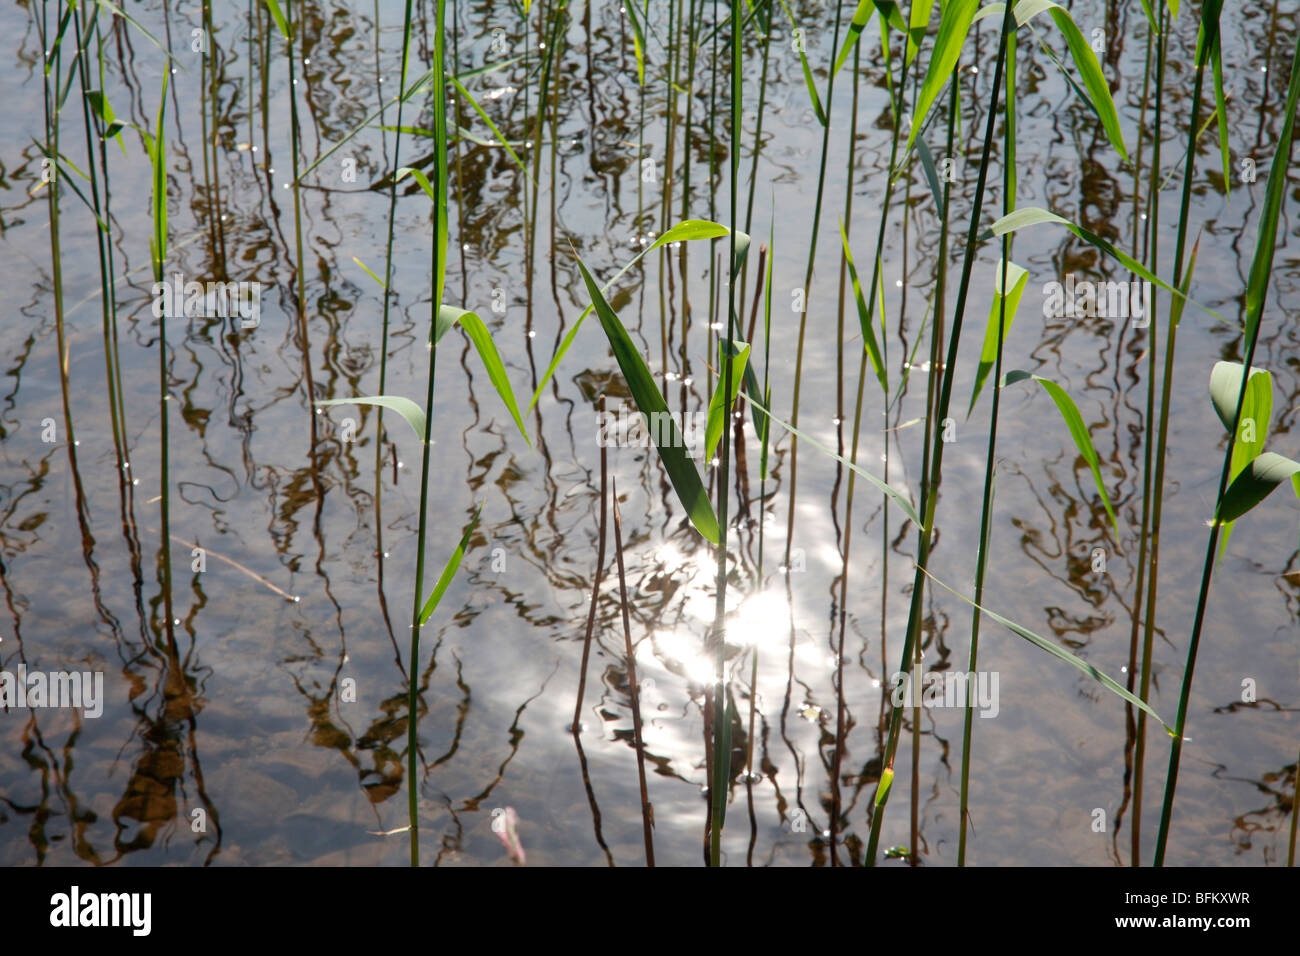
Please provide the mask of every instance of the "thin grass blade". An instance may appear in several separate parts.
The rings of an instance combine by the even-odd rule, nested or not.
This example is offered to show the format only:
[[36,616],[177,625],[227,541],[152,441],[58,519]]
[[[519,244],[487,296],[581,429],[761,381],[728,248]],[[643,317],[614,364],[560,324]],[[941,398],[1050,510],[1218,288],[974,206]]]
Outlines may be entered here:
[[422,627],[430,618],[440,602],[461,563],[470,538],[480,519],[483,504],[481,503],[476,510],[473,518],[463,534],[457,546],[453,552],[428,599],[421,610],[419,623]]
[[848,269],[855,298],[864,345],[871,365],[884,394],[888,397],[889,391],[887,371],[874,330],[869,309],[864,297],[859,277],[842,220],[840,220],[840,229],[843,251]]
[[922,520],[904,493],[875,475],[834,452],[794,426],[773,415],[769,409],[760,405],[742,392],[740,396],[752,406],[763,411],[771,420],[798,438],[849,468],[869,482],[886,495],[903,511],[905,515],[919,527],[923,526]]
[[1096,682],[1129,703],[1146,713],[1162,725],[1173,736],[1174,731],[1148,704],[1129,692],[1121,685],[1086,661],[1066,651],[1054,643],[975,602],[943,582],[928,572],[923,571],[933,582],[976,609],[981,613],[1006,627],[1014,633],[1082,672]]
[[1078,450],[1090,467],[1103,504],[1118,538],[1119,526],[1101,475],[1099,458],[1093,445],[1086,425],[1074,401],[1063,388],[1053,381],[1024,371],[1017,370],[1005,374],[1003,386],[1029,379],[1037,381],[1052,398],[1065,422]]
[[968,418],[973,410],[986,379],[996,363],[998,339],[998,319],[1003,314],[1001,302],[1006,298],[1005,315],[1005,324],[1002,337],[1004,342],[1014,320],[1028,277],[1028,271],[1013,263],[1007,265],[1000,261],[995,275],[996,285],[972,395],[968,411]]
[[475,346],[488,374],[490,380],[506,407],[524,439],[531,448],[531,443],[524,425],[504,366],[489,330],[481,318],[474,312],[450,306],[444,305],[439,309],[439,316],[435,331],[435,344],[453,324],[459,323]]

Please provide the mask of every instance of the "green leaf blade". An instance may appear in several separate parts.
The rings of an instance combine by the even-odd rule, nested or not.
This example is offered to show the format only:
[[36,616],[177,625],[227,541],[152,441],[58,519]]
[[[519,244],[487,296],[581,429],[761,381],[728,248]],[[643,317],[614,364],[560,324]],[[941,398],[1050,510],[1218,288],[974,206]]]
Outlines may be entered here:
[[[475,347],[484,365],[490,380],[506,407],[524,439],[532,447],[522,419],[503,363],[487,326],[476,313],[450,306],[443,305],[440,310],[438,326],[442,334],[453,324],[459,323]],[[435,329],[435,336],[440,338],[441,334]]]
[[[638,254],[621,269],[602,287],[601,291],[606,292],[634,265],[649,253],[669,243],[719,238],[729,235],[728,228],[710,220],[684,220],[662,234],[648,247]],[[566,334],[539,383],[528,406],[528,411],[532,410],[540,400],[543,390],[550,381],[570,348],[584,321],[595,307],[589,305]]]
[[981,614],[994,620],[1024,639],[1077,669],[1102,686],[1155,719],[1173,736],[1174,731],[1149,705],[1092,665],[1032,631],[978,604],[925,571],[926,576],[952,594],[973,607]]
[[422,627],[430,618],[444,595],[461,563],[470,538],[479,521],[483,505],[479,504],[474,516],[448,561],[428,599],[423,606],[419,618],[419,623]]
[[415,433],[419,441],[423,442],[426,428],[426,418],[424,409],[415,402],[402,396],[388,395],[377,395],[315,401],[316,406],[355,405],[368,405],[387,408],[397,412],[405,420]]
[[1157,276],[1135,259],[1095,233],[1045,209],[1030,206],[1020,208],[998,219],[980,238],[984,239],[993,238],[1037,224],[1052,223],[1063,225],[1072,233],[1122,264],[1126,269],[1179,299],[1194,304],[1204,312],[1219,321],[1228,324],[1219,313],[1187,297],[1185,290],[1176,290]]
[[720,537],[720,528],[697,469],[689,457],[680,430],[668,411],[667,405],[650,372],[623,325],[606,300],[583,262],[578,257],[578,266],[596,312],[638,409],[646,419],[646,423],[663,465],[682,505],[696,529],[711,543],[717,544]]
[[873,0],[860,0],[852,18],[846,37],[832,69],[832,76],[838,73],[852,50],[859,40],[862,33],[875,11],[875,5]]
[[[1233,521],[1245,514],[1265,498],[1282,482],[1300,475],[1300,463],[1271,452],[1264,452],[1252,461],[1230,485],[1218,507],[1216,517],[1221,522]],[[1300,495],[1300,485],[1296,491]]]
[[[1018,311],[1019,304],[1028,278],[1028,271],[1014,263],[1006,264],[1000,261],[995,276],[996,285],[972,395],[968,411],[969,418],[988,375],[996,363],[999,318],[1002,314],[1002,300],[1006,299],[1005,324],[1002,331],[1002,338],[1004,342]],[[1008,281],[1011,287],[1008,293]]]
[[278,28],[282,35],[286,40],[292,41],[291,32],[285,17],[277,0],[266,0],[266,4]]
[[942,12],[939,31],[914,112],[907,144],[907,151],[911,150],[931,107],[948,82],[955,79],[955,68],[966,39],[978,5],[978,0],[951,0]]
[[1089,466],[1106,512],[1118,539],[1119,535],[1119,526],[1100,471],[1100,460],[1091,440],[1087,427],[1075,402],[1061,386],[1050,380],[1027,372],[1016,370],[1004,376],[1004,385],[1030,379],[1036,380],[1052,398],[1066,424],[1078,450]]
[[868,481],[881,491],[901,509],[907,517],[919,527],[923,527],[924,523],[904,493],[875,475],[834,452],[791,424],[773,415],[768,407],[764,407],[742,393],[742,397],[754,408],[762,411],[769,419],[819,451],[844,465]]
[[840,226],[843,251],[850,276],[856,303],[863,340],[871,365],[884,394],[888,396],[889,392],[888,377],[880,347],[874,331],[870,309],[866,303],[857,271],[842,220]]
[[[817,91],[810,65],[801,41],[798,48],[799,55],[806,88],[809,95],[810,101],[819,124],[824,127],[828,125],[828,119]],[[799,29],[785,0],[780,0],[781,5],[793,29]]]
[[1067,10],[1056,4],[1050,4],[1049,13],[1064,37],[1076,66],[1082,76],[1091,106],[1100,119],[1109,139],[1124,160],[1129,159],[1120,128],[1118,114],[1109,87],[1095,53],[1080,31]]
[[[724,418],[734,403],[748,367],[750,347],[747,343],[737,342],[732,345],[732,354],[729,359],[731,367],[731,389],[724,407],[723,394],[724,378],[721,374],[708,408],[708,415],[706,433],[706,459],[712,459],[717,446],[726,429]],[[737,351],[738,346],[744,347]]]

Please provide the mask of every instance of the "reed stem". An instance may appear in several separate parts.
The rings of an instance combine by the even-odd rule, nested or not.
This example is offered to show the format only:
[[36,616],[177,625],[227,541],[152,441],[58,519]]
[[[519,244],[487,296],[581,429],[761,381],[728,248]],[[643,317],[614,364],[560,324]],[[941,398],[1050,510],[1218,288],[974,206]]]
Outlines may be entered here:
[[[976,244],[1001,88],[1007,41],[1011,33],[1013,4],[1007,4],[1004,11],[980,165],[966,243],[962,274],[955,308],[947,362],[944,372],[938,414],[940,425],[948,414],[967,296],[976,253]],[[935,430],[926,491],[922,503],[923,528],[918,529],[918,549],[907,628],[899,672],[909,671],[920,626],[926,572],[933,540],[933,523],[944,448],[943,431],[941,427]],[[875,865],[882,824],[894,773],[893,767],[901,728],[903,708],[895,705],[892,709],[881,778],[877,786],[866,858],[867,865]]]

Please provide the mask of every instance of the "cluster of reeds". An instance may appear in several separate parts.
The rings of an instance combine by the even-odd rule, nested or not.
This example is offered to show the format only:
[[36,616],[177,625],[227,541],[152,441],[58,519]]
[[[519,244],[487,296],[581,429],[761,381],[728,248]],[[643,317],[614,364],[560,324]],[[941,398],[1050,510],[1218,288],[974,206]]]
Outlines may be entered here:
[[[844,271],[851,279],[863,338],[849,458],[816,446],[848,467],[836,682],[837,710],[829,837],[832,862],[841,826],[840,765],[845,730],[844,617],[849,598],[849,552],[854,480],[862,474],[916,527],[917,540],[909,611],[898,669],[916,679],[926,590],[935,583],[973,606],[967,671],[977,672],[981,621],[989,617],[1111,690],[1137,713],[1133,863],[1138,863],[1142,771],[1148,715],[1161,722],[1171,739],[1164,803],[1153,862],[1164,862],[1195,663],[1220,532],[1289,478],[1300,496],[1300,464],[1263,449],[1271,398],[1267,371],[1243,375],[1254,355],[1271,266],[1300,84],[1300,44],[1296,52],[1278,157],[1272,165],[1247,297],[1243,364],[1219,363],[1210,388],[1228,439],[1175,722],[1164,724],[1149,704],[1159,538],[1176,331],[1189,297],[1196,252],[1186,257],[1197,140],[1207,127],[1203,91],[1207,69],[1213,72],[1216,118],[1227,178],[1227,125],[1219,33],[1220,3],[1210,0],[1201,9],[1173,273],[1168,283],[1155,273],[1161,102],[1168,52],[1170,10],[1146,8],[1149,43],[1157,45],[1155,156],[1150,162],[1145,264],[1103,237],[1046,209],[1016,203],[1016,53],[1034,37],[1095,116],[1121,160],[1132,163],[1102,66],[1067,9],[1043,0],[983,4],[967,0],[942,3],[932,46],[928,41],[933,4],[913,3],[904,21],[899,5],[861,0],[841,42],[841,6],[835,6],[834,51],[823,97],[802,44],[797,43],[812,113],[823,128],[819,181],[813,208],[804,290],[812,283],[825,185],[835,78],[851,51],[855,58],[848,169],[852,178],[860,74],[856,45],[873,14],[878,18],[887,65],[897,30],[896,76],[888,73],[892,138],[889,166],[876,177],[883,195],[871,280],[864,292],[843,220],[839,347],[842,386]],[[982,606],[992,524],[1001,390],[1020,381],[1037,381],[1051,398],[1095,481],[1098,499],[1119,544],[1121,532],[1086,422],[1072,397],[1058,383],[1025,371],[1004,371],[1004,342],[1029,274],[1010,259],[1014,232],[1042,223],[1062,226],[1122,267],[1169,293],[1159,425],[1148,437],[1139,546],[1139,593],[1133,616],[1133,646],[1127,689],[1070,651]],[[904,177],[909,190],[917,169],[930,189],[941,224],[940,257],[927,307],[931,345],[919,507],[887,479],[871,474],[857,465],[867,363],[879,384],[886,416],[892,405],[881,267],[892,200]],[[968,416],[992,372],[991,402],[973,599],[934,579],[927,568],[935,538],[938,497],[966,309],[982,240],[1001,241],[993,298]],[[790,422],[772,418],[770,388],[759,389],[748,362],[752,346],[738,339],[737,296],[748,238],[739,228],[743,32],[750,21],[767,67],[772,4],[732,5],[720,27],[730,32],[730,56],[712,61],[715,74],[731,73],[730,122],[709,131],[728,147],[730,203],[729,246],[726,304],[710,299],[709,320],[725,309],[726,337],[719,342],[717,384],[709,414],[730,421],[739,388],[761,422],[764,479],[768,449],[768,420],[791,432],[786,564],[795,539],[797,448],[800,385],[808,308],[800,310]],[[704,696],[710,747],[707,860],[719,866],[721,836],[731,784],[731,719],[726,709],[725,654],[730,442],[722,441],[711,508],[696,470],[680,451],[680,436],[654,431],[663,465],[691,522],[717,549],[716,618],[710,639],[716,679]],[[946,127],[946,154],[952,156],[955,119],[967,96],[959,69],[973,25],[988,16],[1001,23],[984,108],[985,123],[963,245],[950,263],[950,176],[941,189],[927,138],[937,122]],[[666,409],[663,394],[585,266],[578,262],[586,285],[638,407],[650,422]],[[875,864],[907,708],[889,707],[884,752],[871,810],[864,862]],[[969,682],[961,762],[959,864],[966,861],[974,709]],[[916,791],[920,738],[919,703],[912,712],[913,860],[917,838]],[[1071,71],[1033,20],[1046,12],[1074,65]],[[1001,174],[1001,214],[987,229],[986,186]],[[1155,366],[1157,323],[1153,323],[1147,420],[1156,421]],[[705,223],[684,222],[662,238],[698,238],[684,230],[709,230]],[[950,317],[945,302],[950,265],[958,270],[957,292]],[[634,12],[638,70],[644,75],[643,31]],[[1138,630],[1143,631],[1140,691],[1134,692]],[[908,87],[915,99],[910,122],[903,122]],[[746,228],[758,186],[751,173]],[[1250,424],[1250,443],[1236,439],[1241,422]],[[852,189],[846,191],[844,220],[852,220]],[[932,109],[948,89],[947,114]],[[692,75],[695,68],[693,32],[687,35]],[[999,119],[1002,127],[1000,164],[995,152]],[[670,46],[664,72],[671,77],[674,55]],[[1135,206],[1142,186],[1135,176]],[[781,8],[797,32],[790,9]]]
[[[837,617],[836,714],[827,841],[834,863],[852,825],[841,796],[848,704],[869,692],[845,684],[846,610],[864,590],[861,572],[850,567],[855,491],[861,477],[916,535],[908,612],[902,635],[888,633],[882,598],[880,653],[893,646],[901,673],[919,676],[927,596],[949,591],[972,606],[967,671],[979,668],[981,626],[990,618],[1116,695],[1134,715],[1132,861],[1137,864],[1151,717],[1169,732],[1169,759],[1153,863],[1162,864],[1169,844],[1191,689],[1217,557],[1233,523],[1288,479],[1300,496],[1300,464],[1265,447],[1272,404],[1271,377],[1252,363],[1263,324],[1300,90],[1300,43],[1292,61],[1286,105],[1261,209],[1235,363],[1221,362],[1209,373],[1211,397],[1227,437],[1174,719],[1164,721],[1150,703],[1156,626],[1182,612],[1158,607],[1160,539],[1178,325],[1194,301],[1192,205],[1200,137],[1217,135],[1226,179],[1229,135],[1220,38],[1221,0],[1207,0],[1194,12],[1167,0],[1142,1],[1155,109],[1144,112],[1132,153],[1102,65],[1069,10],[1049,0],[832,3],[816,21],[779,0],[626,0],[622,6],[640,110],[638,157],[644,152],[647,95],[665,99],[664,176],[657,217],[637,184],[639,253],[603,284],[556,227],[556,156],[563,62],[574,11],[565,0],[527,0],[514,9],[525,52],[474,70],[459,68],[459,7],[434,0],[427,70],[412,71],[417,6],[405,2],[397,92],[309,163],[299,131],[302,3],[266,0],[249,8],[250,90],[255,66],[261,81],[262,143],[267,142],[267,79],[281,53],[289,104],[295,263],[292,293],[318,495],[316,412],[322,405],[376,405],[375,504],[380,512],[385,408],[405,419],[422,447],[407,679],[407,777],[411,864],[420,864],[418,750],[420,637],[462,560],[484,505],[479,505],[436,582],[427,588],[426,553],[449,550],[430,528],[430,452],[438,345],[454,326],[466,335],[521,435],[589,315],[594,313],[634,403],[652,426],[659,461],[687,519],[716,555],[715,614],[706,649],[715,671],[703,698],[707,745],[706,859],[720,866],[727,810],[735,783],[733,726],[741,726],[727,669],[733,526],[750,501],[734,501],[733,483],[757,467],[761,512],[786,508],[783,566],[789,566],[797,537],[798,457],[805,444],[846,470]],[[992,611],[999,599],[984,588],[994,526],[1002,389],[1035,381],[1047,394],[1095,483],[1097,526],[1138,553],[1126,687],[1051,639]],[[1121,529],[1086,419],[1059,383],[1016,368],[1005,347],[1029,274],[1012,261],[1013,237],[1027,228],[1063,231],[1164,293],[1149,335],[1140,526]],[[104,48],[110,31],[131,28],[160,43],[112,0],[42,2],[36,18],[45,54],[45,136],[54,308],[60,355],[65,355],[59,205],[72,189],[96,217],[108,399],[125,516],[134,514],[118,337],[109,155],[129,129],[108,105]],[[489,328],[474,310],[446,303],[446,278],[462,220],[450,201],[471,119],[489,129],[481,144],[509,155],[523,195],[527,311],[530,329],[541,201],[550,201],[550,270],[576,270],[590,304],[567,331],[522,414]],[[311,373],[302,186],[329,156],[375,121],[390,137],[395,162],[386,180],[387,228],[382,271],[381,360],[374,395],[320,395]],[[1041,206],[1017,201],[1017,58],[1041,52],[1039,63],[1059,70],[1102,134],[1097,141],[1132,170],[1132,251]],[[773,49],[792,40],[820,147],[815,198],[799,225],[809,233],[797,326],[772,329],[772,288],[778,209],[772,208],[767,246],[750,256],[755,204],[771,191],[759,174]],[[967,416],[986,392],[988,424],[973,595],[963,595],[931,575],[954,393],[961,377],[974,381]],[[413,181],[431,202],[427,385],[423,402],[388,393],[389,334],[398,187]],[[831,335],[831,318],[808,307],[825,225],[829,165],[840,149],[849,177],[838,225],[837,448],[825,447],[799,427],[806,335]],[[939,254],[927,282],[909,281],[897,301],[899,330],[909,301],[923,301],[928,362],[891,352],[884,283],[891,228],[915,229],[913,190],[931,202]],[[707,475],[701,475],[668,411],[669,310],[674,264],[681,283],[681,357],[705,355],[708,389]],[[860,861],[876,864],[906,724],[911,726],[913,814],[909,858],[918,858],[916,794],[921,739],[919,708],[888,704],[881,690],[882,751]],[[865,215],[854,203],[860,106],[872,95],[862,57],[874,21],[884,61],[889,164],[869,171],[862,186],[880,201]],[[158,318],[161,630],[174,647],[169,504],[169,358],[166,320]],[[614,543],[647,863],[655,860],[618,491],[613,489]],[[660,369],[653,369],[611,303],[610,291],[658,260]],[[169,250],[164,122],[172,58],[166,51],[155,128],[136,128],[152,168],[152,273],[163,282]],[[918,369],[926,371],[920,474],[915,490],[895,484],[889,463],[905,389]],[[1172,271],[1161,277],[1159,198],[1168,181],[1160,155],[1174,123],[1186,129]],[[513,66],[523,75],[524,117],[507,126],[471,90],[475,76]],[[602,448],[599,543],[573,726],[576,740],[606,556],[606,461]],[[978,353],[964,332],[973,287],[986,266],[991,243],[997,244],[993,302]],[[968,696],[961,755],[958,863],[966,863],[974,725]],[[704,250],[709,294],[704,334],[687,320],[688,253]],[[1194,66],[1189,116],[1173,117],[1167,105],[1167,63],[1190,54]],[[60,144],[61,114],[76,88],[86,147],[83,173]],[[881,475],[859,464],[864,422],[880,411],[886,451]],[[745,774],[752,808],[759,649],[751,652]],[[772,335],[795,357],[790,396],[773,395]],[[770,458],[788,431],[781,499],[768,500]],[[404,149],[416,135],[432,142],[432,171],[403,162]],[[970,146],[979,156],[963,180],[941,172],[942,163]],[[1200,22],[1194,51],[1180,49],[1172,28],[1180,14]],[[701,140],[708,152],[707,209],[692,181]],[[803,39],[812,28],[831,35],[830,58],[818,63]],[[869,261],[850,238],[863,220],[876,227]],[[862,344],[853,381],[855,337],[844,321],[848,288]],[[62,383],[69,452],[76,470],[66,359]],[[886,593],[891,527],[886,509],[879,549]],[[759,444],[758,460],[744,456],[745,413]],[[222,192],[214,151],[208,182],[218,209]],[[761,520],[756,589],[766,588]],[[982,30],[997,31],[993,52],[971,39]],[[216,73],[207,78],[215,127]],[[967,114],[983,118],[982,129],[960,127]],[[383,541],[376,548],[383,600]],[[427,127],[407,123],[414,108]],[[221,220],[208,223],[219,245]]]

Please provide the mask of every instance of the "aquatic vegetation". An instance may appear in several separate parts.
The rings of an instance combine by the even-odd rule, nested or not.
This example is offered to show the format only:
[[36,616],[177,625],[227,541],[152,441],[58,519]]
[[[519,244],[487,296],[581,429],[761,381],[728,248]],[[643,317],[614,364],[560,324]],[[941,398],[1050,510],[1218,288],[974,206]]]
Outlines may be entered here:
[[[472,855],[502,863],[633,862],[884,864],[1023,862],[1224,862],[1217,848],[1180,842],[1179,818],[1217,813],[1178,787],[1186,745],[1247,749],[1279,795],[1263,859],[1294,864],[1300,778],[1257,705],[1260,669],[1279,714],[1294,712],[1300,607],[1294,507],[1274,490],[1300,487],[1296,406],[1292,166],[1300,71],[1295,12],[1151,2],[672,0],[527,0],[495,8],[444,0],[325,7],[302,0],[258,0],[233,10],[40,0],[5,16],[32,23],[43,120],[12,164],[30,181],[4,228],[49,248],[28,309],[45,316],[13,359],[0,516],[0,575],[18,634],[43,546],[45,482],[67,478],[75,533],[50,538],[84,563],[93,598],[57,654],[108,657],[95,641],[112,634],[124,674],[97,706],[130,708],[148,685],[164,705],[140,739],[181,741],[144,843],[208,799],[198,757],[207,701],[241,671],[211,637],[249,633],[240,598],[205,575],[208,552],[256,583],[265,676],[308,713],[307,753],[344,763],[375,822],[374,860],[392,863],[399,833],[411,866]],[[137,281],[202,275],[204,288],[255,290],[252,309],[213,309],[178,278],[171,307],[150,310]],[[1067,836],[1028,832],[1032,784],[1046,787]],[[1231,664],[1236,619],[1260,639],[1240,677]],[[19,373],[49,353],[56,406]],[[1224,725],[1223,685],[1258,723]],[[1192,695],[1197,665],[1215,672],[1212,708]],[[217,828],[193,831],[207,861],[223,847]],[[387,602],[412,601],[405,642]],[[1022,750],[1031,764],[1010,788],[1008,763]],[[99,296],[93,330],[76,309]],[[404,792],[405,826],[388,818]]]

